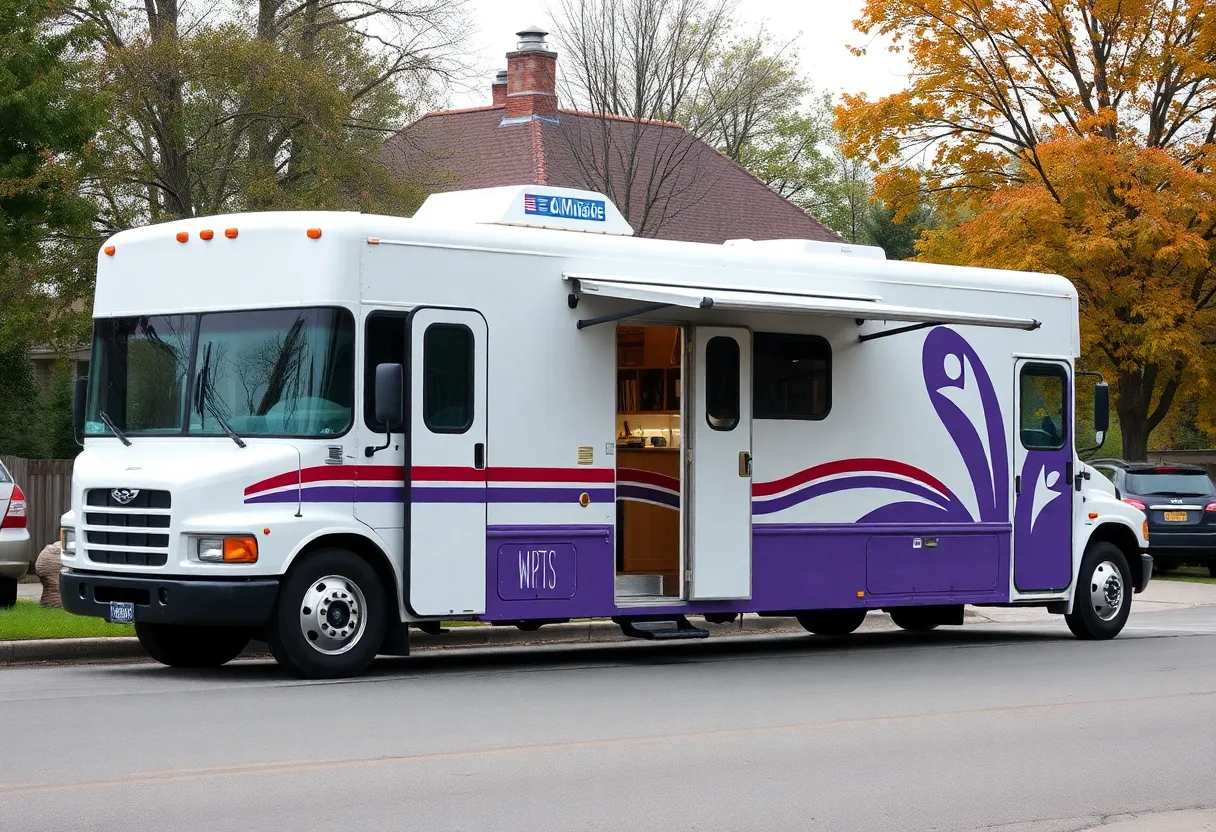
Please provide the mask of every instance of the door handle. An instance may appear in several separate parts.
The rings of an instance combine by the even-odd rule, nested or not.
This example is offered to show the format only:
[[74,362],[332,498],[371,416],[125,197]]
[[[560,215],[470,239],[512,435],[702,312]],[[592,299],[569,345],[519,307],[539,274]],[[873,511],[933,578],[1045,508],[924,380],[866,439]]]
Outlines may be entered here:
[[474,446],[474,468],[478,470],[484,470],[485,466],[485,447],[484,443],[476,443]]
[[752,472],[751,461],[751,454],[747,451],[740,451],[739,456],[738,470],[740,477],[750,477]]

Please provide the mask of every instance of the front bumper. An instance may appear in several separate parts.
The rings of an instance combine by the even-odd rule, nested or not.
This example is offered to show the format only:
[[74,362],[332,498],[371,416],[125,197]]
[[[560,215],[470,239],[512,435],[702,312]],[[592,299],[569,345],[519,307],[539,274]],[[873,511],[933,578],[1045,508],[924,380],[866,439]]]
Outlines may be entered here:
[[60,593],[63,606],[70,613],[86,616],[107,617],[112,601],[133,602],[136,622],[195,625],[261,626],[268,621],[275,603],[279,586],[278,579],[240,580],[195,580],[136,577],[66,570],[60,573]]

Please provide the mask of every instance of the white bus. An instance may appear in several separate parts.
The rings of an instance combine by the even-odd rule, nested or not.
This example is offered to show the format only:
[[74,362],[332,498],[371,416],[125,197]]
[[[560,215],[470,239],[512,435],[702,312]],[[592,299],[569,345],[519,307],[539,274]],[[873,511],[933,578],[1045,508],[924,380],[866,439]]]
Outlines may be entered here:
[[[1077,294],[1061,277],[888,261],[877,248],[794,240],[700,244],[636,238],[613,204],[599,194],[535,186],[433,195],[413,219],[330,212],[257,213],[192,219],[119,232],[99,252],[91,371],[77,391],[76,417],[83,440],[63,529],[63,604],[74,613],[131,622],[152,657],[173,666],[221,665],[253,640],[265,640],[288,671],[311,678],[359,674],[377,654],[406,654],[409,630],[461,619],[526,628],[578,618],[610,617],[632,637],[702,638],[690,615],[721,623],[744,613],[795,616],[811,633],[845,635],[877,608],[908,630],[963,623],[963,605],[1033,605],[1062,615],[1079,638],[1113,638],[1152,574],[1144,517],[1077,456],[1073,361],[1079,354]],[[1098,385],[1094,421],[1105,429],[1109,395]]]

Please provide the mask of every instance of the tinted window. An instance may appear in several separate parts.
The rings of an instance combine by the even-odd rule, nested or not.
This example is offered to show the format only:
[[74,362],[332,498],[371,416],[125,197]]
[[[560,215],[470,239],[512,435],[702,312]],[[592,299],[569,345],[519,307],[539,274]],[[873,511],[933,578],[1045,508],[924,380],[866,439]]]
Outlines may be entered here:
[[1053,365],[1028,365],[1022,369],[1020,381],[1020,432],[1022,445],[1028,450],[1055,450],[1063,448],[1066,440],[1065,403],[1066,376],[1063,368]]
[[753,343],[754,363],[754,419],[792,419],[815,420],[824,418],[830,409],[830,379],[831,349],[826,341],[815,336],[756,332]]
[[725,431],[733,430],[740,420],[740,353],[737,341],[729,337],[718,336],[710,339],[706,346],[706,393],[705,397],[707,422],[712,429]]
[[367,425],[373,429],[383,433],[384,427],[375,417],[375,383],[376,367],[382,363],[405,363],[406,359],[405,327],[406,317],[402,315],[376,313],[369,317],[366,326],[366,350],[364,366],[364,418]]
[[433,324],[425,331],[423,347],[423,418],[428,429],[437,433],[463,433],[473,424],[474,339],[470,329],[464,325]]
[[101,319],[95,321],[87,413],[84,431],[87,435],[103,435],[109,433],[101,418],[102,412],[126,434],[181,433],[197,315],[174,315]]
[[1215,492],[1207,474],[1186,472],[1140,472],[1138,473],[1129,473],[1126,479],[1127,490],[1135,494],[1168,494],[1180,496],[1210,496]]

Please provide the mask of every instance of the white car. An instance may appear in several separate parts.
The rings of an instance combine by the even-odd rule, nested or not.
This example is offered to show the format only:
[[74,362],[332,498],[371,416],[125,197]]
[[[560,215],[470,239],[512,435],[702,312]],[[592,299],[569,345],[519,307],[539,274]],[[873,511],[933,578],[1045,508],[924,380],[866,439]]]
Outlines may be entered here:
[[13,606],[16,602],[18,582],[29,570],[29,533],[27,527],[27,506],[24,492],[14,481],[8,470],[0,462],[0,608]]

